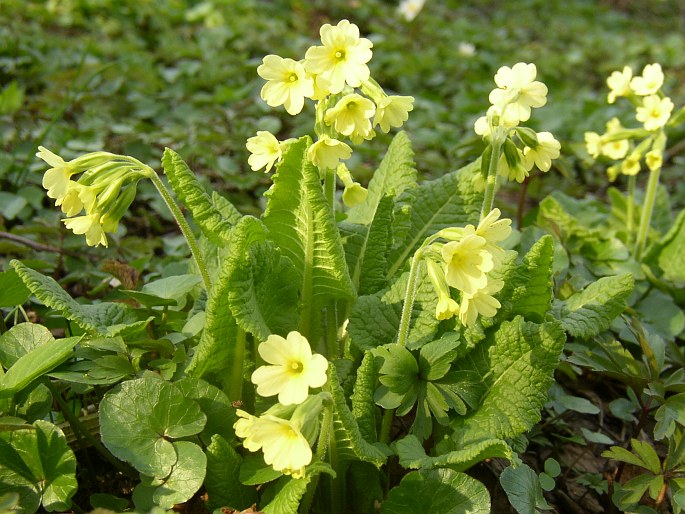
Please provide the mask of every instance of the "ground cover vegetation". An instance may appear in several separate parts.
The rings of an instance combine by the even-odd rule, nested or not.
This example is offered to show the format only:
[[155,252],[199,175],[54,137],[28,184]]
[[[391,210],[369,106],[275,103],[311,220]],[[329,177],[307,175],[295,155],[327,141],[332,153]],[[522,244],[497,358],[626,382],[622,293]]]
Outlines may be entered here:
[[0,512],[167,512],[441,512],[675,512],[685,510],[685,295],[685,192],[682,185],[685,124],[685,8],[678,2],[403,2],[338,2],[5,0],[0,8],[0,310]]

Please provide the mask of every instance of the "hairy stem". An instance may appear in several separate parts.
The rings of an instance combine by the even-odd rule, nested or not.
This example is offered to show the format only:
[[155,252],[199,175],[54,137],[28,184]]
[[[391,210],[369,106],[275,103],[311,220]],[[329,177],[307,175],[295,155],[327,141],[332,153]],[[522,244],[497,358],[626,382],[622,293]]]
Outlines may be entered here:
[[656,200],[656,196],[660,173],[660,168],[656,168],[650,172],[647,186],[637,236],[634,253],[635,259],[640,262],[645,247],[649,231],[653,209]]
[[493,210],[494,201],[496,190],[498,165],[502,147],[504,140],[493,132],[492,143],[492,151],[491,158],[489,163],[482,206],[480,220],[484,218]]
[[628,180],[628,194],[626,210],[626,217],[627,239],[626,244],[629,245],[632,243],[634,236],[634,213],[635,199],[636,179],[636,175],[631,175]]
[[209,292],[211,284],[207,268],[200,252],[197,240],[192,231],[179,206],[167,188],[157,174],[154,171],[148,174],[159,193],[172,214],[182,233],[186,240],[199,271],[206,291]]
[[420,265],[423,254],[423,247],[420,247],[415,253],[412,259],[407,286],[404,299],[398,334],[397,343],[401,346],[406,346],[408,337],[413,307],[418,286],[418,269]]

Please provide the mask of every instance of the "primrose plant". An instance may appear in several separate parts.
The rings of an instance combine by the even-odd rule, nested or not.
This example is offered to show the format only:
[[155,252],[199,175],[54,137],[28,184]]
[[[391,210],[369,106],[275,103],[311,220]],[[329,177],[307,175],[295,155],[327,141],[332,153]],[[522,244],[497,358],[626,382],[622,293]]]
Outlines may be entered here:
[[[522,181],[535,168],[548,171],[561,146],[549,132],[538,133],[522,125],[546,101],[547,87],[536,79],[536,65],[523,63],[498,69],[488,111],[474,126],[486,145],[482,157],[470,165],[419,185],[407,134],[399,131],[365,189],[346,165],[353,148],[404,124],[413,106],[413,97],[388,94],[369,74],[372,45],[349,20],[321,27],[321,44],[310,47],[301,61],[268,54],[256,72],[266,81],[260,95],[272,107],[283,106],[290,115],[306,115],[305,102],[313,102],[313,136],[281,140],[263,130],[247,141],[252,170],[275,171],[262,217],[242,215],[220,194],[208,195],[178,154],[167,148],[161,162],[171,190],[150,167],[133,158],[97,152],[67,162],[42,147],[38,153],[50,166],[43,183],[65,215],[64,225],[92,245],[106,245],[134,197],[138,180],[151,179],[170,209],[189,244],[193,260],[182,296],[193,295],[194,304],[174,309],[154,285],[127,293],[142,306],[104,302],[85,307],[68,296],[55,282],[15,260],[12,267],[38,299],[78,325],[84,333],[68,343],[78,351],[39,373],[53,372],[51,381],[81,381],[89,362],[104,351],[129,357],[126,372],[109,378],[109,389],[99,401],[101,451],[140,474],[132,499],[139,510],[185,502],[203,486],[209,508],[247,509],[254,505],[262,512],[376,512],[379,504],[382,512],[490,512],[490,496],[484,485],[463,472],[482,460],[500,457],[518,464],[511,443],[537,423],[568,333],[578,322],[574,317],[585,301],[552,309],[554,242],[549,235],[517,245],[510,223],[494,205],[499,181]],[[172,314],[186,328],[200,314],[204,322],[188,338],[168,328]],[[140,359],[150,346],[169,355],[163,359]],[[195,235],[173,193],[185,205],[201,235]],[[615,304],[623,300],[609,295],[601,301]]]

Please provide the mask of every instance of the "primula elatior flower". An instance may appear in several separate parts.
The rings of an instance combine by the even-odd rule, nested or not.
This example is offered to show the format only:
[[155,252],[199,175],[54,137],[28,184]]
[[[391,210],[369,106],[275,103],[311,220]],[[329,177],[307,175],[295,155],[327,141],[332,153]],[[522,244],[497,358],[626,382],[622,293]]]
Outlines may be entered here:
[[314,81],[305,71],[303,64],[295,60],[274,55],[268,55],[263,58],[263,64],[257,68],[257,74],[268,82],[261,88],[261,97],[271,108],[283,105],[289,114],[295,115],[301,112],[304,104],[304,98],[311,98],[314,93]]
[[342,198],[343,202],[346,206],[351,208],[364,202],[368,195],[368,190],[366,189],[358,183],[356,181],[348,186],[347,184],[343,191]]
[[442,258],[446,264],[445,279],[448,285],[468,294],[472,294],[486,286],[487,282],[486,273],[492,270],[494,265],[492,255],[485,248],[487,241],[482,237],[470,233],[458,241],[451,241],[445,244],[441,249]]
[[78,171],[72,166],[57,155],[39,145],[39,151],[36,155],[52,167],[44,173],[42,184],[47,191],[48,197],[55,199],[62,199],[67,193],[71,176]]
[[517,63],[511,68],[504,66],[499,69],[494,78],[498,88],[492,90],[489,96],[490,102],[504,110],[503,115],[507,123],[517,123],[523,121],[527,121],[530,117],[532,107],[540,107],[546,104],[547,87],[544,83],[535,80],[537,72],[535,64]]
[[459,314],[460,307],[458,303],[450,297],[445,294],[440,297],[436,306],[436,311],[435,315],[437,320],[445,320],[450,319],[455,316]]
[[586,148],[591,157],[595,159],[601,155],[602,147],[602,142],[601,137],[597,132],[588,131],[590,132],[585,132],[584,137]]
[[325,135],[321,135],[318,140],[309,147],[307,156],[312,163],[322,169],[335,169],[338,165],[339,161],[347,159],[351,156],[352,150],[350,146],[343,142]]
[[656,150],[650,150],[645,156],[645,161],[650,171],[654,171],[661,168],[663,164],[663,152]]
[[342,135],[365,138],[372,130],[370,118],[374,115],[376,108],[372,101],[356,93],[346,95],[338,101],[334,107],[328,109],[325,114],[325,122],[334,126],[335,130]]
[[269,172],[273,166],[282,156],[282,151],[281,144],[274,135],[267,131],[258,131],[256,136],[249,138],[246,143],[246,148],[251,154],[248,158],[248,163],[253,171],[257,171],[263,168],[265,172]]
[[538,146],[534,148],[526,146],[523,151],[524,161],[525,168],[532,168],[533,164],[543,172],[547,172],[551,167],[551,160],[559,158],[561,145],[553,136],[550,132],[537,132]]
[[606,123],[606,133],[602,138],[601,153],[612,159],[617,160],[624,158],[630,148],[629,141],[626,139],[614,139],[609,137],[625,130],[618,118],[614,117]]
[[87,244],[90,246],[97,246],[101,244],[106,247],[108,246],[108,241],[100,221],[100,213],[94,212],[96,213],[65,219],[62,220],[67,228],[71,230],[78,235],[85,234]]
[[264,455],[264,461],[276,470],[297,478],[303,477],[305,473],[305,466],[312,461],[312,452],[308,442],[301,432],[296,423],[269,415],[258,417],[253,416],[246,412],[239,409],[236,412],[239,418],[234,425],[235,432],[238,437],[243,439],[243,446],[251,452],[262,450]]
[[637,175],[641,169],[640,161],[641,157],[639,154],[632,154],[623,160],[620,166],[620,170],[622,174],[626,175],[631,176]]
[[632,70],[629,66],[625,66],[622,71],[615,71],[608,77],[606,82],[610,90],[607,100],[608,104],[613,104],[617,97],[622,97],[630,95],[631,89]]
[[263,360],[271,365],[261,366],[253,372],[251,379],[257,386],[257,393],[264,397],[278,395],[278,401],[284,405],[301,404],[307,397],[309,388],[315,388],[323,386],[327,380],[326,371],[329,363],[324,356],[317,354],[312,354],[309,343],[306,338],[296,331],[291,331],[286,338],[272,334],[258,347],[258,351]]
[[324,45],[311,47],[306,51],[304,66],[308,73],[315,75],[317,85],[333,94],[339,93],[344,87],[346,83],[352,87],[358,87],[369,78],[370,72],[367,64],[372,56],[372,42],[365,38],[360,38],[358,26],[344,19],[335,26],[328,24],[323,25],[320,30],[321,41]]
[[388,133],[391,127],[397,128],[401,127],[408,118],[408,113],[413,110],[414,97],[408,96],[392,95],[381,98],[377,104],[376,111],[373,121],[373,126],[380,126],[381,131]]
[[529,174],[529,169],[524,161],[522,152],[515,145],[511,140],[508,140],[504,143],[498,164],[498,174],[505,177],[511,181],[516,180],[518,183],[522,183]]
[[513,128],[517,126],[520,120],[515,119],[509,119],[501,116],[499,106],[493,105],[488,108],[486,116],[479,117],[474,124],[474,129],[475,133],[484,137],[490,137],[492,130],[491,121],[496,126],[501,126],[507,128]]
[[479,222],[478,226],[475,230],[475,234],[485,239],[486,243],[484,249],[490,253],[493,259],[493,267],[498,267],[504,257],[505,251],[497,244],[508,238],[512,232],[511,225],[511,220],[507,218],[499,219],[501,212],[498,208],[495,208],[485,217]]
[[503,280],[489,280],[486,286],[472,294],[463,294],[461,304],[459,311],[459,319],[464,326],[469,326],[474,324],[478,315],[486,317],[493,317],[501,306],[500,302],[491,295],[498,292],[503,288],[504,284]]
[[645,130],[653,131],[663,127],[668,121],[671,115],[674,105],[669,97],[660,98],[657,94],[644,97],[642,106],[637,107],[636,114],[636,119],[644,124]]
[[634,77],[630,82],[630,87],[637,95],[646,96],[655,94],[662,87],[664,80],[664,75],[660,64],[656,63],[644,66],[642,75]]

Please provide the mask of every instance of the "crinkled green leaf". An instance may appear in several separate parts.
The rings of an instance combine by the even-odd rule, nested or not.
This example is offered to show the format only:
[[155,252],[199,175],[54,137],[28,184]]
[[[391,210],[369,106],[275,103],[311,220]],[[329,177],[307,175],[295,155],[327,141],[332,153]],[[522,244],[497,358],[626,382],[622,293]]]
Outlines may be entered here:
[[668,232],[651,248],[645,260],[656,263],[663,273],[661,278],[677,287],[685,287],[685,259],[682,258],[685,253],[685,210],[682,210]]
[[82,305],[75,301],[55,280],[25,266],[20,262],[13,259],[10,264],[34,296],[44,304],[62,313],[66,318],[75,322],[85,330],[108,336],[114,336],[125,331],[129,333],[143,329],[148,324],[148,319],[141,320],[130,306],[120,303],[102,302],[102,303]]
[[[348,327],[352,345],[361,351],[365,351],[379,346],[395,342],[397,338],[403,302],[407,285],[408,273],[404,273],[392,284],[390,288],[371,295],[359,297],[352,307]],[[407,349],[415,349],[434,339],[439,323],[435,316],[435,309],[438,300],[434,288],[427,275],[425,265],[421,264],[418,269],[418,281],[419,285],[413,306],[407,345]]]
[[540,419],[540,411],[547,399],[547,392],[553,381],[553,374],[558,364],[565,340],[564,332],[558,322],[548,322],[540,324],[525,321],[519,316],[512,321],[503,322],[497,331],[460,361],[458,368],[463,371],[472,371],[481,375],[488,390],[479,407],[454,423],[454,439],[465,444],[489,438],[512,438],[528,430]]
[[239,480],[240,467],[242,460],[240,456],[224,438],[217,434],[211,437],[211,443],[206,447],[207,467],[207,473],[204,485],[207,491],[208,497],[206,508],[210,511],[223,507],[228,507],[239,511],[249,507],[257,502],[257,491],[256,487],[242,485]]
[[311,141],[307,136],[289,145],[273,179],[274,183],[268,194],[269,201],[262,220],[269,230],[270,237],[277,245],[283,254],[292,261],[299,277],[297,286],[300,292],[301,315],[300,320],[300,332],[309,337],[312,330],[319,330],[314,316],[332,300],[354,298],[354,288],[346,267],[341,239],[331,211],[324,196],[318,170],[306,157]]
[[456,347],[460,345],[460,341],[457,340],[447,341],[438,340],[427,343],[421,347],[419,357],[419,367],[422,378],[429,381],[433,381],[443,378],[447,373],[456,356]]
[[538,223],[542,228],[547,227],[564,239],[574,236],[588,240],[601,240],[607,236],[606,231],[600,228],[606,221],[606,213],[600,211],[597,201],[590,199],[575,199],[559,191],[556,191],[541,201],[538,214]]
[[516,315],[520,315],[529,321],[541,322],[552,305],[553,292],[552,271],[554,252],[554,242],[551,236],[547,235],[539,239],[530,249],[523,258],[521,264],[516,266],[502,277],[505,285],[502,291],[498,296],[503,306],[499,317],[505,316],[509,319]]
[[462,449],[450,451],[436,456],[428,456],[419,438],[411,434],[394,443],[394,447],[400,460],[400,465],[405,468],[418,469],[428,469],[446,467],[459,471],[467,470],[477,463],[490,458],[504,458],[511,461],[513,457],[512,450],[506,442],[500,439],[485,439],[469,445]]
[[175,193],[191,212],[194,221],[201,228],[203,232],[214,244],[221,246],[229,240],[231,227],[239,215],[228,218],[218,210],[194,174],[180,156],[171,149],[166,148],[162,160],[163,169]]
[[338,380],[336,371],[333,366],[329,366],[328,371],[328,378],[336,416],[341,423],[350,447],[358,459],[372,463],[378,467],[385,463],[387,457],[390,453],[389,448],[379,443],[372,444],[364,439],[356,420],[349,408],[343,391]]
[[260,510],[266,514],[290,514],[297,513],[299,504],[306,491],[309,484],[314,477],[323,472],[335,476],[335,473],[329,465],[319,461],[312,464],[307,467],[307,473],[304,478],[296,479],[289,476],[283,476],[266,488],[265,495],[267,499],[266,505],[260,506]]
[[633,290],[634,280],[631,274],[603,277],[592,283],[581,291],[576,293],[565,300],[555,302],[554,314],[568,333],[575,337],[590,338],[609,328],[613,319],[621,313],[625,307],[626,300]]
[[401,131],[396,134],[388,148],[380,165],[373,175],[368,186],[368,195],[363,203],[349,210],[347,220],[351,223],[366,225],[370,224],[377,215],[377,210],[384,196],[388,195],[396,197],[406,190],[416,186],[416,172],[410,140],[405,131]]
[[128,462],[144,475],[161,478],[167,477],[171,472],[179,457],[171,440],[198,434],[204,429],[207,419],[196,402],[184,396],[183,392],[172,383],[154,378],[141,378],[124,382],[104,395],[100,405],[100,425],[103,444],[117,457]]
[[374,442],[377,440],[376,423],[376,412],[377,408],[373,399],[377,374],[374,356],[369,351],[365,355],[359,367],[356,372],[356,378],[354,386],[354,390],[351,398],[352,412],[354,419],[356,420],[363,438],[368,441]]
[[186,274],[182,275],[176,275],[167,277],[146,283],[140,291],[144,294],[150,295],[165,300],[173,300],[179,308],[183,308],[186,302],[185,298],[201,281],[201,276],[194,274]]
[[393,231],[396,243],[389,257],[388,277],[392,277],[398,272],[426,238],[444,228],[464,226],[469,223],[477,223],[482,205],[482,193],[476,181],[480,164],[479,160],[469,165],[431,181],[425,181],[419,187],[407,190],[399,197],[396,206],[396,222]]
[[[69,359],[73,354],[73,348],[83,337],[72,337],[59,340],[43,338],[40,344],[34,347],[18,359],[14,363],[0,379],[0,398],[11,397],[35,380]],[[22,332],[21,337],[27,336],[26,332]]]
[[490,514],[490,496],[484,484],[466,474],[449,469],[413,471],[404,476],[399,485],[391,489],[386,500],[382,503],[381,514],[434,513],[447,514]]
[[289,260],[282,256],[278,248],[268,239],[264,225],[256,218],[246,216],[240,220],[232,234],[231,252],[227,259],[228,275],[227,280],[228,306],[240,327],[247,332],[254,334],[259,340],[265,340],[270,334],[275,333],[284,335],[297,328],[298,314],[298,275]]
[[389,196],[384,196],[379,203],[374,217],[370,225],[361,225],[344,222],[340,225],[346,257],[352,281],[360,295],[373,294],[387,286],[387,257],[392,241],[393,199]]
[[71,508],[71,498],[77,490],[76,469],[76,457],[69,447],[63,433],[58,427],[46,421],[40,420],[33,423],[35,430],[23,430],[8,432],[0,432],[0,495],[6,492],[18,492],[20,496],[20,504],[23,508],[22,512],[30,513],[35,512],[40,502],[48,512],[62,512]]

